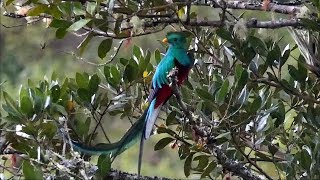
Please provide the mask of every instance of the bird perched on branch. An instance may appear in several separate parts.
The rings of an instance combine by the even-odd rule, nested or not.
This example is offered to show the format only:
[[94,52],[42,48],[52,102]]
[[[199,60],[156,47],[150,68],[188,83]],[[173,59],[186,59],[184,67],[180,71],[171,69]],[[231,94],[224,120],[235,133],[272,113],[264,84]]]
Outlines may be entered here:
[[140,146],[138,168],[138,173],[140,176],[141,160],[143,152],[143,147],[144,141],[150,137],[152,130],[161,108],[172,95],[173,91],[169,83],[168,74],[174,68],[176,72],[175,75],[177,79],[177,85],[181,85],[187,77],[189,72],[193,65],[194,61],[193,57],[187,53],[188,47],[189,45],[187,41],[188,32],[183,31],[181,32],[169,32],[163,40],[164,43],[169,43],[169,47],[165,55],[159,64],[152,79],[151,90],[148,99],[149,104],[143,115],[139,118],[118,142],[107,144],[102,144],[91,147],[85,146],[76,142],[72,142],[75,149],[82,152],[90,154],[110,154],[113,159],[118,155],[123,152],[134,144],[140,139]]

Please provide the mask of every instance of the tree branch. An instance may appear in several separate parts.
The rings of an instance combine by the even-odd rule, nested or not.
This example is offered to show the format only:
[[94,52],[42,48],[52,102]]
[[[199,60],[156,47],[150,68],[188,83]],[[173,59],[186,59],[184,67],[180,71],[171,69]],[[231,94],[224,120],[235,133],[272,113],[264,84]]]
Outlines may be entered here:
[[137,174],[133,174],[125,172],[123,172],[116,170],[111,170],[111,171],[106,178],[107,179],[131,179],[148,180],[172,180],[169,178],[164,177],[160,177],[154,176],[155,177],[145,176],[139,176],[139,178]]
[[[270,11],[283,14],[295,14],[299,12],[300,12],[301,7],[297,6],[302,4],[301,2],[296,4],[285,4],[273,3],[269,3],[267,7],[264,7],[262,3],[253,3],[245,1],[227,1],[229,2],[225,2],[226,8],[231,9],[249,10],[264,11]],[[183,1],[172,3],[174,4],[169,4],[162,6],[158,7],[160,8],[155,7],[151,9],[142,9],[137,12],[136,13],[137,16],[143,18],[147,16],[143,13],[139,13],[141,12],[149,10],[155,10],[155,8],[160,9],[166,10],[166,8],[170,8],[174,5],[188,5],[188,1],[182,0]],[[191,5],[196,6],[209,6],[213,8],[221,8],[221,5],[212,1],[205,2],[201,1],[194,1],[196,2],[191,2]],[[123,9],[119,8],[114,8],[114,11],[117,12],[124,14],[132,14],[135,12],[120,11]]]

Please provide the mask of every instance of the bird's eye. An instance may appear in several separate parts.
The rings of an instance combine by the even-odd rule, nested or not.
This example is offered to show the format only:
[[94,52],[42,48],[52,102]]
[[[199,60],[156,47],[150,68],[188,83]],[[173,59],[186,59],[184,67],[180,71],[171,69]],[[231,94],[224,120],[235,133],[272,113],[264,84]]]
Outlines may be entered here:
[[174,38],[174,41],[177,41],[177,38]]

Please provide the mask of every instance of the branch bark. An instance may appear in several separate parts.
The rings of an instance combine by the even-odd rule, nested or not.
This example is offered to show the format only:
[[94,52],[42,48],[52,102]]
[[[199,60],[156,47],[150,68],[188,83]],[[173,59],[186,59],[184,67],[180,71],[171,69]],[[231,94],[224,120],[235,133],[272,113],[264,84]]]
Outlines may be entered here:
[[111,171],[106,178],[107,179],[131,179],[148,180],[172,180],[172,179],[164,177],[160,177],[154,176],[155,177],[147,176],[140,176],[139,178],[137,174],[133,174],[125,172],[123,172],[116,170],[111,170]]

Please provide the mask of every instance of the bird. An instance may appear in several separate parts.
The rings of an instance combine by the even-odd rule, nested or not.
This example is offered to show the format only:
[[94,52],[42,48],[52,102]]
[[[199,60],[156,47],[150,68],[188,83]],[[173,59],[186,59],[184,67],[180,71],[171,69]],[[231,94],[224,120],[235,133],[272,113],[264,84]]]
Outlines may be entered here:
[[166,53],[158,65],[151,82],[151,87],[148,99],[148,106],[141,117],[134,123],[119,141],[107,144],[98,144],[95,146],[87,146],[72,140],[72,145],[75,150],[88,154],[109,154],[113,159],[136,143],[140,138],[140,145],[138,165],[138,175],[140,176],[142,158],[144,141],[150,137],[152,133],[153,127],[158,116],[161,108],[173,94],[173,90],[170,84],[170,80],[168,79],[168,75],[174,68],[176,72],[177,85],[179,86],[188,78],[188,74],[194,63],[194,59],[192,54],[188,53],[188,45],[187,38],[190,34],[186,31],[180,31],[176,32],[168,32],[166,36],[162,41],[164,43],[168,43],[169,45]]

